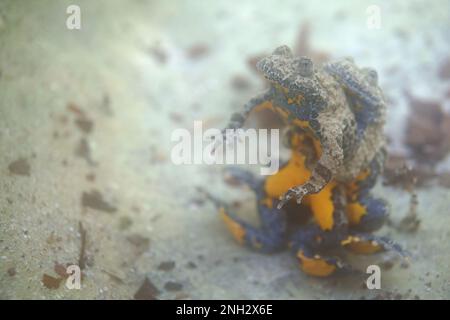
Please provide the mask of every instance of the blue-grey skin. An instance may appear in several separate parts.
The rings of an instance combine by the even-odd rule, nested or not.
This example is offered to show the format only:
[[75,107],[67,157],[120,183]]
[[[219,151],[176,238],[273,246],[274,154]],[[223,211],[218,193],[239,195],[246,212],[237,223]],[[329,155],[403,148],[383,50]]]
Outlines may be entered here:
[[358,69],[350,59],[346,59],[340,61],[329,63],[324,66],[324,70],[330,74],[342,84],[353,111],[355,115],[355,119],[357,124],[357,133],[360,138],[368,126],[377,122],[383,119],[384,105],[385,103],[380,89],[378,86],[378,77],[377,73],[374,69],[368,68]]
[[[219,208],[223,208],[228,217],[245,229],[244,245],[258,252],[265,253],[272,253],[282,251],[288,246],[294,255],[301,250],[306,257],[320,259],[337,268],[334,276],[360,272],[338,257],[326,255],[324,251],[334,250],[342,246],[341,242],[350,236],[357,237],[363,242],[370,241],[381,247],[385,251],[392,251],[406,258],[409,254],[389,238],[371,234],[371,232],[378,230],[384,222],[386,217],[386,207],[378,203],[379,199],[373,198],[365,192],[363,196],[373,203],[367,205],[368,212],[357,226],[349,226],[345,211],[346,200],[342,188],[336,188],[333,193],[333,201],[335,208],[333,229],[328,231],[323,230],[315,223],[307,223],[296,226],[294,230],[289,231],[287,218],[289,209],[285,208],[277,209],[275,200],[275,207],[268,207],[261,200],[265,198],[264,185],[265,180],[239,168],[231,168],[227,170],[229,176],[241,183],[248,185],[256,195],[256,204],[261,223],[261,227],[256,227],[240,218],[227,204],[211,195],[206,190],[200,190]],[[367,181],[363,181],[365,190],[372,188],[373,181],[370,177]]]

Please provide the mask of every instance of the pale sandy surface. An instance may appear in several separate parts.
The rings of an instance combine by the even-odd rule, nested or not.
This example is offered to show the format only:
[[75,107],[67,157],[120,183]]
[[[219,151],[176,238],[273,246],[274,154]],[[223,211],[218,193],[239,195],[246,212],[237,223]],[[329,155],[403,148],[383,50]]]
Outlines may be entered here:
[[[371,1],[286,1],[282,7],[278,1],[266,1],[260,6],[254,1],[97,1],[0,1],[0,298],[65,299],[130,299],[147,276],[160,291],[159,298],[350,299],[381,297],[414,298],[450,298],[450,191],[434,185],[418,190],[421,225],[417,233],[407,235],[385,226],[379,233],[391,235],[412,253],[411,265],[405,269],[396,262],[391,270],[383,269],[382,290],[375,292],[363,288],[364,277],[320,280],[301,274],[289,252],[266,257],[237,246],[223,227],[212,205],[202,201],[194,187],[203,186],[227,201],[239,200],[243,204],[239,212],[250,219],[255,216],[252,192],[223,184],[221,167],[195,166],[175,166],[170,162],[171,132],[178,127],[191,128],[194,120],[206,120],[208,126],[223,127],[228,116],[262,88],[261,80],[250,70],[246,61],[250,56],[268,52],[280,44],[294,45],[301,23],[309,20],[313,31],[312,45],[336,57],[352,55],[359,64],[370,65],[379,70],[382,87],[391,101],[387,131],[395,148],[401,150],[402,131],[407,110],[403,95],[405,88],[425,97],[441,98],[449,85],[436,78],[437,62],[448,54],[450,47],[449,1],[376,1],[382,9],[382,29],[367,30],[365,10]],[[85,276],[82,290],[48,289],[40,282],[44,273],[55,276],[54,263],[77,263],[80,248],[79,221],[87,231]],[[391,200],[393,220],[398,220],[406,213],[409,195],[396,189],[378,186],[376,192]],[[66,5],[78,3],[82,11],[82,31],[70,31],[65,28]],[[97,190],[114,210],[99,210],[81,207],[82,194]],[[67,105],[77,106],[94,125],[87,134],[75,123],[81,116]],[[19,158],[29,164],[29,175],[14,174],[8,167]],[[247,88],[235,91],[230,82],[238,74],[247,79]],[[382,255],[358,260],[361,267],[388,259]],[[79,157],[79,143],[84,140],[90,149],[90,158]],[[157,269],[160,263],[174,260],[174,268],[167,271]],[[171,291],[170,281],[183,285]]]

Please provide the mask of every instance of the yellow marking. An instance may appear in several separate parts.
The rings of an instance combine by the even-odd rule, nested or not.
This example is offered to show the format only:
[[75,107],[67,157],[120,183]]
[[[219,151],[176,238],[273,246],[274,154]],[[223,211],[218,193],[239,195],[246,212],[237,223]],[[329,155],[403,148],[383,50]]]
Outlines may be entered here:
[[366,179],[368,178],[366,177],[368,177],[370,173],[370,169],[366,169],[359,173],[359,174],[356,178],[357,181],[362,181]]
[[352,251],[353,252],[359,254],[370,254],[378,252],[383,250],[383,249],[377,242],[373,241],[361,241],[361,239],[357,237],[355,237],[349,236],[348,238],[342,241],[341,240],[341,245],[346,247]]
[[303,271],[308,274],[313,276],[322,277],[326,277],[333,273],[336,269],[336,266],[328,263],[324,260],[319,258],[309,258],[304,255],[303,251],[300,251],[296,254],[300,261],[300,266]]
[[[276,199],[285,194],[290,188],[301,185],[307,182],[311,176],[311,172],[306,166],[305,162],[306,156],[299,152],[293,151],[290,159],[287,165],[280,170],[277,174],[268,177],[265,182],[265,191],[268,197],[269,198]],[[332,198],[332,189],[335,187],[336,183],[332,181],[322,189],[319,193],[306,196],[303,201],[304,204],[310,205],[316,220],[320,227],[324,230],[331,230],[334,222],[333,219],[334,206]],[[293,135],[292,142],[294,146],[300,146],[303,141],[304,137],[303,135]]]
[[300,185],[308,181],[312,173],[305,166],[305,156],[297,152],[292,152],[291,158],[286,166],[279,170],[280,171],[276,174],[268,177],[265,182],[265,190],[268,197],[277,199],[281,196],[285,194],[290,188]]
[[378,252],[382,250],[383,249],[382,247],[378,245],[374,245],[370,242],[355,242],[357,243],[352,243],[348,245],[348,248],[353,252],[359,254],[370,254]]
[[298,107],[303,99],[303,96],[301,95],[297,95],[297,96],[293,98],[291,97],[287,97],[287,100],[288,104],[296,104]]
[[331,230],[333,226],[334,221],[333,217],[334,209],[334,205],[332,197],[332,190],[336,185],[335,181],[331,181],[318,193],[307,196],[309,203],[315,219],[318,225],[324,230]]
[[353,203],[349,203],[346,208],[347,210],[347,215],[349,222],[351,225],[355,225],[359,224],[361,219],[367,212],[366,213],[366,208],[359,203],[355,202]]
[[235,221],[230,218],[226,213],[223,207],[219,209],[220,214],[226,225],[228,229],[233,236],[240,244],[244,244],[245,236],[245,229],[241,226]]

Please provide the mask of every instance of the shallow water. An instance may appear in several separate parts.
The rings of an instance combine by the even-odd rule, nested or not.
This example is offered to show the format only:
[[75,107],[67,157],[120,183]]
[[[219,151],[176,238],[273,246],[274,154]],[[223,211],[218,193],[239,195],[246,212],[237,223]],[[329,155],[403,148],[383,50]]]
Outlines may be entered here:
[[[15,1],[1,1],[0,9],[0,298],[64,299],[132,298],[147,276],[158,290],[157,298],[180,299],[358,299],[362,298],[409,299],[450,299],[450,190],[433,177],[426,186],[417,187],[419,228],[414,232],[406,232],[387,225],[378,233],[390,236],[411,252],[411,263],[405,268],[389,254],[352,259],[361,268],[374,263],[382,266],[382,286],[380,290],[368,290],[364,285],[366,275],[334,279],[314,279],[300,272],[289,252],[266,256],[238,247],[224,228],[213,205],[203,199],[195,187],[202,186],[229,202],[239,201],[239,213],[251,221],[257,221],[252,192],[224,184],[221,166],[174,166],[170,160],[172,130],[178,128],[192,128],[194,120],[202,120],[210,127],[224,127],[229,116],[265,86],[251,67],[252,58],[269,53],[282,43],[305,50],[298,38],[305,25],[310,26],[308,53],[319,59],[326,53],[331,59],[351,55],[358,64],[372,66],[378,70],[381,86],[389,100],[386,133],[390,139],[389,150],[413,158],[404,141],[410,107],[406,92],[424,99],[436,101],[446,109],[450,108],[449,79],[439,75],[450,51],[450,1],[378,1],[381,12],[380,29],[369,29],[367,25],[369,1],[285,1],[282,6],[276,1],[237,1],[77,1],[81,9],[82,30],[67,30],[66,25],[66,7],[73,2],[47,0],[20,5]],[[81,262],[85,263],[81,290],[69,290],[61,284],[57,290],[42,283],[44,274],[59,278],[54,266]],[[391,218],[395,226],[409,211],[410,194],[400,188],[378,184],[376,193],[388,199],[392,207]],[[444,155],[433,168],[439,174],[450,170],[450,158]],[[83,241],[85,249],[80,260],[80,246]]]

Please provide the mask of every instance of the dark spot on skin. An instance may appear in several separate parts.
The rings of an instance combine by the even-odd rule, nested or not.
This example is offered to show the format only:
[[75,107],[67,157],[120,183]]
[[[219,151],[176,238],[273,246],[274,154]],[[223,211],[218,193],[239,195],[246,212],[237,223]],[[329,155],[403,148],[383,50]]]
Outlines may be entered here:
[[43,274],[42,281],[42,282],[46,288],[51,289],[58,289],[62,280],[62,278],[56,278],[47,274]]
[[193,262],[189,261],[186,266],[187,268],[192,269],[196,269],[197,267],[197,265]]
[[317,173],[318,173],[321,178],[328,182],[329,181],[331,180],[332,175],[330,170],[324,166],[319,163],[318,162],[315,169]]
[[173,270],[175,267],[175,262],[173,261],[164,261],[166,262],[161,262],[158,267],[158,270],[167,271]]
[[147,278],[146,278],[139,289],[137,291],[134,295],[134,299],[137,300],[156,300],[158,295],[160,294],[160,292],[152,282]]
[[168,281],[164,286],[164,288],[168,291],[179,291],[183,288],[182,284],[172,281]]
[[109,213],[113,213],[117,211],[117,208],[104,200],[102,195],[99,191],[95,190],[90,191],[92,192],[83,192],[82,195],[81,199],[81,203],[83,207],[88,207],[96,210],[103,211]]
[[190,59],[194,60],[202,58],[206,56],[209,52],[210,51],[208,46],[204,44],[198,44],[191,46],[187,51],[187,55]]
[[23,158],[21,158],[9,164],[8,168],[10,173],[12,174],[26,176],[30,176],[30,173],[31,169],[27,159]]
[[12,267],[8,269],[7,272],[10,277],[12,277],[16,275],[16,271],[15,267]]

